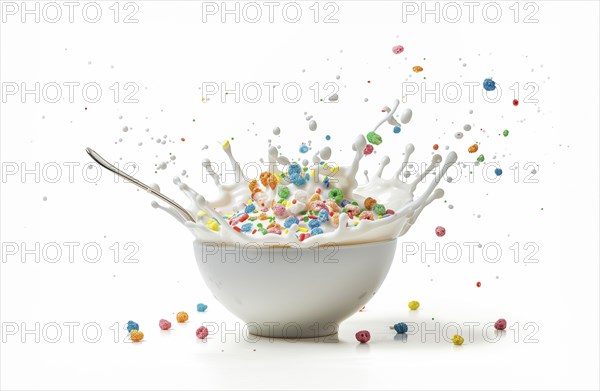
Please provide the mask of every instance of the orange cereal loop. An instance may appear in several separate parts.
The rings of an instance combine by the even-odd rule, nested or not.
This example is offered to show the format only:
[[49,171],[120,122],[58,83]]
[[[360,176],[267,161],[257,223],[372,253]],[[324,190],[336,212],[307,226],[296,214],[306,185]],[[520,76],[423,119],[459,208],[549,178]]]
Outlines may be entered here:
[[254,200],[254,195],[260,192],[262,192],[262,190],[260,188],[256,187],[252,190],[252,197]]
[[260,214],[258,218],[260,220],[267,220],[268,218],[267,214],[264,212],[260,213]]
[[260,175],[260,180],[263,186],[266,187],[268,186],[268,181],[271,175],[269,172],[262,172]]
[[474,153],[478,151],[478,145],[476,144],[471,145],[468,149],[469,154],[470,153]]
[[316,201],[320,201],[321,199],[320,195],[316,193],[314,194],[313,194],[309,200],[309,202]]
[[257,180],[255,179],[253,179],[249,184],[249,188],[252,193],[254,193],[254,190],[257,188],[258,184]]
[[278,183],[276,176],[270,175],[268,179],[268,183],[269,187],[273,190],[277,187]]
[[371,210],[374,205],[377,204],[377,201],[371,197],[367,197],[364,202],[364,205],[367,210]]
[[130,333],[130,339],[134,342],[140,342],[144,337],[144,333],[138,330],[132,330]]
[[177,322],[182,323],[186,322],[189,318],[188,314],[185,312],[182,311],[177,313],[176,318]]

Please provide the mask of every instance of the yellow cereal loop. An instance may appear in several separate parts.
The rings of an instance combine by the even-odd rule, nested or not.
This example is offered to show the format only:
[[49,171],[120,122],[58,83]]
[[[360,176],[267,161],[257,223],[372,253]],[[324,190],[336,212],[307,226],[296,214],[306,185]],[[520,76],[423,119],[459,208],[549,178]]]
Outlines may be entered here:
[[207,221],[206,225],[207,227],[208,228],[213,231],[218,231],[219,229],[219,225],[215,220],[211,219],[212,220]]
[[459,346],[463,344],[464,340],[465,339],[461,336],[457,334],[455,334],[454,336],[453,334],[452,340],[453,344]]
[[417,310],[419,308],[420,304],[418,301],[412,301],[408,303],[408,306],[410,310]]

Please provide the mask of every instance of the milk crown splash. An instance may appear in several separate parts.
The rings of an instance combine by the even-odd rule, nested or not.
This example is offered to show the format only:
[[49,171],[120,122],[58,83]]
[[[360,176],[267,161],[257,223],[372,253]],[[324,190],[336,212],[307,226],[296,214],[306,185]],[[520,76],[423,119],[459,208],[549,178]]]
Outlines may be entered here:
[[[294,224],[280,234],[249,235],[234,229],[223,217],[242,212],[251,198],[261,207],[269,208],[277,198],[276,188],[266,187],[255,198],[248,185],[253,181],[243,174],[241,167],[234,157],[229,142],[223,143],[223,149],[230,161],[237,180],[233,183],[222,183],[212,168],[212,164],[207,158],[203,162],[203,167],[213,179],[219,191],[218,196],[209,201],[175,176],[174,182],[190,201],[187,210],[198,218],[196,222],[185,221],[175,209],[152,202],[152,206],[164,210],[187,227],[199,241],[228,244],[252,244],[260,246],[284,246],[305,247],[317,245],[345,245],[389,240],[405,234],[414,223],[424,208],[434,200],[443,197],[444,191],[436,188],[450,166],[457,162],[456,152],[449,152],[441,169],[437,171],[433,180],[418,198],[414,200],[414,191],[422,180],[442,163],[442,156],[435,154],[428,168],[409,183],[404,182],[401,178],[407,167],[409,159],[415,148],[411,143],[407,145],[402,163],[392,177],[383,179],[383,171],[390,162],[390,157],[384,156],[376,174],[363,185],[359,186],[356,177],[367,141],[363,135],[358,135],[352,146],[355,155],[351,164],[347,166],[331,166],[321,161],[330,158],[331,150],[326,146],[313,157],[313,164],[308,171],[312,174],[306,182],[297,187],[280,169],[281,165],[289,166],[291,161],[272,146],[268,151],[268,161],[264,163],[279,183],[284,184],[294,193],[298,202],[288,208],[289,212],[301,211],[307,200],[307,196],[326,188],[332,183],[343,192],[345,198],[362,205],[366,197],[373,197],[388,208],[395,210],[395,214],[382,219],[362,220],[357,224],[349,224],[348,213],[339,213],[339,224],[331,230],[303,240],[298,236],[299,225]],[[399,125],[393,116],[399,105],[397,99],[392,109],[385,107],[386,116],[374,127],[374,132],[384,123]],[[408,110],[400,117],[403,123],[409,122],[412,112]]]

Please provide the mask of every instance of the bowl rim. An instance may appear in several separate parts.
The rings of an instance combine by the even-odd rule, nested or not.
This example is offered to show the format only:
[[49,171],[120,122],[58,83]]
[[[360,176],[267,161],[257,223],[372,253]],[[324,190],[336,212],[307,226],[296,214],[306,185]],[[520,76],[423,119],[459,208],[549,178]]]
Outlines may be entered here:
[[[251,242],[252,243],[245,243],[244,245],[252,244],[251,248],[247,248],[243,251],[253,250],[278,249],[296,249],[309,250],[313,251],[317,248],[324,248],[333,247],[337,245],[333,242],[329,245],[327,244],[314,246],[304,247],[278,246],[260,246],[259,244]],[[336,246],[340,248],[367,247],[382,245],[391,242],[397,241],[398,237],[395,238],[372,242],[368,242],[347,244],[340,244]],[[237,247],[229,243],[222,242],[225,246],[220,245],[219,248],[224,248],[233,250]],[[199,239],[195,239],[193,243],[195,248],[199,243],[218,243],[216,242],[206,242]],[[239,242],[237,245],[242,246]]]

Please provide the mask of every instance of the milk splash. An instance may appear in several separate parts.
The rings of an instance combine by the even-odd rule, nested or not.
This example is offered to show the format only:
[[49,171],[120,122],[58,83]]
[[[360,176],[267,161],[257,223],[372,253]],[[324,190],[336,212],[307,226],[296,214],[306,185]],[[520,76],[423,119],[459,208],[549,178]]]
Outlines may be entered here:
[[[357,225],[348,224],[349,217],[345,212],[339,215],[339,224],[326,232],[301,241],[297,236],[298,225],[294,224],[283,234],[250,235],[234,230],[223,216],[243,210],[251,196],[248,185],[254,178],[247,178],[234,156],[229,142],[223,143],[223,149],[230,161],[237,179],[235,183],[222,183],[212,168],[212,164],[207,158],[203,162],[203,167],[213,179],[219,191],[218,196],[211,200],[207,200],[178,177],[174,177],[174,182],[190,201],[187,210],[196,218],[196,222],[186,221],[174,208],[153,202],[151,206],[164,210],[187,227],[198,241],[229,244],[252,244],[264,247],[308,247],[318,245],[346,245],[389,240],[404,235],[414,223],[424,208],[434,200],[443,197],[443,189],[435,189],[450,166],[457,162],[456,152],[449,152],[441,169],[436,172],[435,177],[418,198],[414,200],[414,192],[425,176],[441,165],[442,156],[435,154],[428,168],[409,183],[402,181],[401,177],[407,168],[409,159],[415,148],[411,143],[406,146],[404,158],[400,166],[390,178],[383,178],[383,172],[390,163],[389,156],[383,157],[379,169],[367,183],[359,186],[356,178],[367,141],[363,135],[358,135],[352,146],[355,155],[351,164],[347,166],[330,166],[322,162],[330,158],[331,150],[326,147],[313,156],[313,165],[308,168],[314,175],[301,187],[294,186],[285,176],[280,181],[293,191],[301,190],[311,195],[319,188],[326,190],[324,179],[329,180],[342,190],[345,198],[362,204],[366,197],[373,197],[396,213],[383,219],[363,220]],[[269,147],[267,161],[260,160],[267,166],[266,171],[281,177],[280,167],[290,165],[290,160],[273,147]],[[392,109],[385,107],[386,116],[375,126],[374,132],[384,123],[399,125],[393,116],[400,103],[396,100]],[[270,206],[277,198],[276,189],[266,188],[260,202],[262,206]],[[219,225],[217,230],[207,228],[207,222],[213,218]],[[408,108],[402,115],[401,122],[408,122],[412,113]]]

